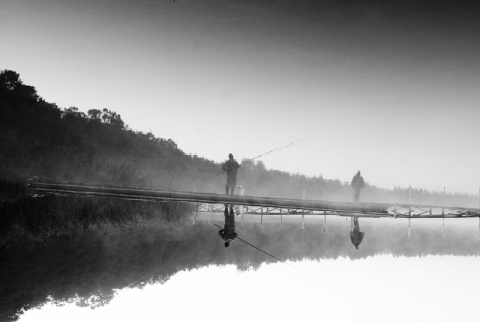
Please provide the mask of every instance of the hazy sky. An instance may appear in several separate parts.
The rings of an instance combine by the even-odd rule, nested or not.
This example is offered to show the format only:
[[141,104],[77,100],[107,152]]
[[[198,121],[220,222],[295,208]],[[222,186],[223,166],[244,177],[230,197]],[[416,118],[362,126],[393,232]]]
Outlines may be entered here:
[[477,193],[480,186],[480,127],[480,11],[459,1],[441,1],[201,0],[121,0],[0,0],[0,69],[11,69],[19,72],[24,83],[33,85],[45,100],[56,103],[62,108],[76,106],[82,111],[107,108],[118,112],[131,128],[175,140],[182,150],[219,162],[225,160],[230,152],[238,159],[255,156],[297,140],[309,139],[261,158],[269,168],[348,181],[359,169],[368,183],[387,188],[398,186],[453,191]]

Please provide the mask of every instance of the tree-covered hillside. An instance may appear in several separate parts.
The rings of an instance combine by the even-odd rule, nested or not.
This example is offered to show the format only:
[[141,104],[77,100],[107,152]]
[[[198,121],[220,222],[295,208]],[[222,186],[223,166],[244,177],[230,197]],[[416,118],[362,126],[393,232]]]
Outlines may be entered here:
[[[2,70],[0,74],[0,178],[5,193],[8,182],[24,182],[35,175],[51,179],[96,184],[103,184],[148,187],[190,191],[223,193],[225,181],[220,165],[210,160],[189,155],[180,149],[173,140],[154,137],[153,133],[146,133],[131,130],[117,112],[107,109],[93,109],[83,112],[78,107],[59,108],[56,104],[47,102],[37,94],[35,87],[23,84],[18,73],[10,70]],[[352,201],[350,183],[318,177],[311,177],[274,170],[268,170],[259,159],[256,163],[244,158],[239,173],[237,183],[243,185],[247,195],[298,198],[315,199],[341,201]],[[446,195],[429,192],[423,189],[412,189],[412,201],[419,203],[448,203],[474,207],[478,206],[478,200],[472,195]],[[379,202],[408,202],[408,188],[397,188],[393,190],[381,189],[368,184],[360,201]]]
[[205,179],[201,176],[214,173],[220,168],[211,161],[201,158],[193,158],[187,155],[170,139],[157,138],[151,133],[132,131],[125,124],[120,115],[108,109],[92,109],[85,113],[74,107],[60,109],[56,104],[48,103],[37,94],[34,87],[23,84],[18,73],[5,69],[0,75],[0,103],[2,116],[0,120],[0,175],[3,180],[19,179],[24,180],[33,176],[41,176],[53,179],[88,183],[159,187],[178,189],[192,189],[193,183]]

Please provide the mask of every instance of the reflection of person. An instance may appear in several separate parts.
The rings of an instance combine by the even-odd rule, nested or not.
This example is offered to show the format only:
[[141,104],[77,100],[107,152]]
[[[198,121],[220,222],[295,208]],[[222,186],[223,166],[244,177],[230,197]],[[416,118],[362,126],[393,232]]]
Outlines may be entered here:
[[235,231],[235,217],[233,212],[229,213],[225,210],[225,222],[224,229],[221,229],[218,233],[220,237],[224,240],[225,240],[225,247],[228,247],[230,243],[233,239],[237,237],[237,235]]
[[222,164],[222,170],[226,172],[227,173],[226,194],[227,195],[233,195],[236,186],[236,182],[238,169],[240,167],[239,163],[235,160],[232,154],[230,152],[229,156],[229,160]]
[[356,175],[353,178],[351,184],[355,192],[354,202],[358,202],[360,194],[360,190],[365,187],[365,183],[363,178],[360,173],[362,172],[358,171]]
[[353,226],[350,234],[350,238],[352,242],[352,243],[357,250],[359,246],[363,239],[364,235],[364,233],[360,231],[358,219],[357,217],[354,217]]

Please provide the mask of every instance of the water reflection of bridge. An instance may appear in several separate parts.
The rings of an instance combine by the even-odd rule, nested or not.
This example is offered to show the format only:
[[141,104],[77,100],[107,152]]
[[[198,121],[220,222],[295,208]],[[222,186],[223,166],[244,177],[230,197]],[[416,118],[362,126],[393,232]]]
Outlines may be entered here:
[[308,200],[247,196],[233,196],[209,193],[184,192],[136,188],[127,188],[67,183],[61,182],[43,182],[36,180],[31,180],[28,185],[30,194],[34,196],[52,195],[71,196],[109,197],[133,200],[138,200],[162,202],[168,201],[187,202],[194,203],[198,212],[223,212],[226,204],[232,204],[236,206],[238,213],[266,216],[271,215],[299,215],[303,216],[320,215],[353,216],[380,218],[384,217],[403,218],[461,218],[480,217],[480,209],[449,206],[405,204],[355,203],[322,201],[318,200]]

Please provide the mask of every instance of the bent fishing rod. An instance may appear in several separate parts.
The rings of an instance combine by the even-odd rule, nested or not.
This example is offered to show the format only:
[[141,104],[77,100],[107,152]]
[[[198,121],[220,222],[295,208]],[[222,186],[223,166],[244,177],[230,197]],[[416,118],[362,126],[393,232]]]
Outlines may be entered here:
[[[275,148],[269,151],[259,155],[253,158],[248,159],[248,160],[252,161],[261,157],[269,154],[280,150],[291,146],[304,141],[308,139],[309,137],[295,141],[292,142],[286,145]],[[217,176],[226,172],[225,169],[224,171],[217,173],[216,176]]]

